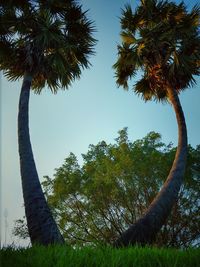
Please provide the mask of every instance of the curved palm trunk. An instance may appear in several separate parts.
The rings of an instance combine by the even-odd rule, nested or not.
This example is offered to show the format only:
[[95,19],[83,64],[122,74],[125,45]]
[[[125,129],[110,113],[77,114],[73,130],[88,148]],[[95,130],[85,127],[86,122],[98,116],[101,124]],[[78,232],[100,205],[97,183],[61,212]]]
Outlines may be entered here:
[[168,89],[168,96],[175,111],[176,116],[178,125],[178,145],[174,161],[172,167],[168,176],[161,190],[150,205],[143,217],[141,218],[132,225],[115,241],[114,246],[118,247],[131,245],[138,244],[142,245],[151,244],[155,239],[156,235],[166,220],[171,211],[173,205],[177,198],[180,187],[182,183],[185,169],[187,153],[187,132],[184,115],[178,96],[175,90],[170,87]]
[[61,235],[53,218],[43,193],[37,172],[33,156],[29,133],[28,111],[30,90],[32,78],[32,76],[25,73],[21,91],[19,104],[18,123],[18,139],[19,147],[20,165],[22,184],[23,194],[25,207],[25,211],[29,233],[32,244],[36,243],[46,245],[53,243],[64,243],[63,237]]

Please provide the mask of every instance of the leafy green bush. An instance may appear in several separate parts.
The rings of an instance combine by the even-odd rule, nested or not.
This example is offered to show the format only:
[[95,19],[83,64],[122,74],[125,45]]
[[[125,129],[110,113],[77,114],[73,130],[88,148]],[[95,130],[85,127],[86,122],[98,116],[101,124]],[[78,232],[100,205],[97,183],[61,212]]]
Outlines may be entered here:
[[[167,145],[161,142],[161,135],[152,131],[142,139],[132,142],[128,139],[127,128],[121,130],[115,144],[107,144],[104,140],[96,145],[90,145],[88,152],[83,157],[83,166],[79,166],[78,162],[74,154],[71,153],[65,160],[62,166],[56,170],[54,178],[46,177],[43,186],[49,204],[67,243],[72,245],[107,244],[112,243],[128,226],[136,221],[144,212],[156,195],[166,178],[171,167],[176,149],[170,144]],[[178,200],[174,207],[171,215],[161,230],[154,245],[169,247],[180,247],[185,248],[194,245],[198,245],[197,241],[199,236],[200,222],[198,219],[200,212],[199,200],[200,198],[200,182],[198,178],[200,174],[200,145],[195,149],[190,146],[188,148],[188,158],[184,184],[180,191]],[[23,221],[18,220],[15,229],[15,234],[26,237],[25,225]]]

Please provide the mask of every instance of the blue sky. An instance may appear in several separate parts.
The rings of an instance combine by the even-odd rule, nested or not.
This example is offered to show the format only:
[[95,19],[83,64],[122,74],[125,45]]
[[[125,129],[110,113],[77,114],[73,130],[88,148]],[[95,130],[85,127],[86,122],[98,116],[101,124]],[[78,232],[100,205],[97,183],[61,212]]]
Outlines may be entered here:
[[[140,1],[110,0],[82,0],[83,10],[89,9],[88,16],[95,21],[96,30],[95,37],[98,41],[95,49],[97,54],[91,58],[92,67],[88,70],[84,70],[80,80],[76,81],[67,91],[60,90],[57,95],[52,95],[49,90],[44,89],[41,95],[31,95],[30,104],[30,131],[34,155],[40,179],[45,175],[52,176],[55,168],[59,167],[71,151],[76,154],[81,164],[81,153],[86,153],[89,144],[96,144],[102,140],[113,143],[118,131],[124,127],[128,127],[129,139],[134,140],[144,137],[149,131],[155,131],[161,133],[164,142],[173,142],[176,146],[177,140],[177,127],[174,113],[170,105],[152,102],[145,103],[131,91],[127,92],[121,88],[117,88],[112,67],[117,58],[117,45],[120,41],[120,24],[119,20],[120,10],[127,3],[132,3],[133,7]],[[1,73],[1,167],[2,187],[1,185],[2,213],[6,208],[8,212],[8,225],[7,242],[18,241],[10,235],[10,231],[13,226],[13,220],[22,217],[24,213],[19,167],[17,139],[17,112],[21,81],[13,83],[7,81]],[[180,95],[181,102],[184,110],[188,129],[189,142],[194,146],[200,143],[200,126],[199,122],[200,112],[199,102],[200,96],[199,84],[200,80],[198,77],[196,86],[187,90]],[[5,227],[4,218],[2,215],[2,240],[5,241]],[[198,1],[184,1],[189,8]]]

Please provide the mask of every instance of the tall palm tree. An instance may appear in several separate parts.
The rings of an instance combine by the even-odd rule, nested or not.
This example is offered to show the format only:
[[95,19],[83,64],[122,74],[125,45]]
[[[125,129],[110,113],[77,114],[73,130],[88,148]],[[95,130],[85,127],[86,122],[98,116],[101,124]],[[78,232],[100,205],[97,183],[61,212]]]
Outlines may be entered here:
[[128,89],[128,80],[134,77],[137,71],[141,70],[143,74],[140,80],[136,82],[133,88],[136,94],[140,94],[145,101],[151,100],[166,101],[170,102],[174,109],[178,125],[178,145],[176,155],[172,167],[166,180],[163,186],[143,216],[137,221],[132,224],[115,242],[115,246],[124,246],[136,244],[151,244],[170,213],[173,205],[177,198],[180,187],[183,181],[184,171],[186,163],[187,151],[187,132],[184,115],[178,96],[180,92],[196,82],[194,76],[200,74],[200,45],[199,26],[200,10],[198,6],[194,6],[190,13],[186,8],[183,2],[178,4],[169,1],[147,0],[141,0],[139,5],[134,12],[128,4],[122,12],[121,22],[122,32],[122,43],[118,48],[118,59],[114,66],[118,85]]
[[96,42],[92,35],[94,29],[91,22],[86,16],[86,12],[82,12],[82,7],[74,0],[57,1],[55,0],[8,0],[0,2],[0,69],[9,80],[16,80],[23,77],[23,81],[21,91],[19,103],[18,124],[18,136],[21,176],[26,218],[31,242],[46,245],[53,243],[63,243],[64,241],[53,218],[44,196],[39,179],[34,160],[29,134],[28,115],[29,97],[31,89],[36,93],[40,93],[42,89],[46,86],[55,94],[59,88],[67,89],[72,82],[79,77],[83,68],[88,68],[90,64],[88,60],[89,55],[93,53],[93,47]]

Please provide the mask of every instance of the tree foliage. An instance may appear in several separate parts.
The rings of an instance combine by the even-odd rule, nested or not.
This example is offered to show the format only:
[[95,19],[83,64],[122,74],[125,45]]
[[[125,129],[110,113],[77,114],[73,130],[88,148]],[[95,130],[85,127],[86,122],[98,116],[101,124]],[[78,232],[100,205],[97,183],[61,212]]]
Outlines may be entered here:
[[183,1],[179,4],[166,0],[141,0],[134,12],[129,4],[122,11],[120,20],[121,24],[121,30],[122,44],[118,46],[118,58],[114,66],[116,73],[117,84],[127,89],[129,79],[134,78],[138,70],[142,71],[142,78],[135,83],[133,87],[134,92],[142,97],[145,101],[153,99],[166,101],[168,97],[167,89],[170,84],[177,93],[195,83],[195,75],[200,75],[200,37],[199,33],[200,15],[200,9],[198,5],[194,6],[191,11],[188,11]]
[[[79,245],[101,243],[112,243],[128,226],[136,221],[145,211],[161,187],[170,168],[174,158],[175,150],[171,143],[167,145],[162,142],[160,134],[151,132],[142,139],[132,142],[128,138],[126,127],[118,133],[115,144],[108,144],[104,141],[100,142],[96,145],[90,145],[87,153],[83,155],[83,164],[81,168],[78,162],[76,156],[72,153],[66,158],[62,166],[55,171],[54,179],[46,176],[43,185],[48,202],[52,210],[63,235],[67,242],[74,245]],[[162,228],[156,240],[155,245],[161,246],[178,247],[186,247],[197,244],[195,240],[199,238],[200,218],[200,183],[198,179],[200,175],[200,145],[195,148],[188,146],[189,153],[184,184],[181,188],[178,199],[168,220]],[[16,225],[14,233],[17,234],[16,230],[21,227]]]
[[94,46],[96,42],[93,36],[94,29],[93,22],[88,19],[86,12],[82,11],[82,6],[78,4],[78,1],[72,0],[61,1],[53,0],[38,0],[36,1],[26,0],[20,1],[12,0],[4,1],[0,2],[0,68],[9,80],[15,80],[24,76],[25,72],[33,75],[32,88],[36,93],[40,93],[46,84],[54,94],[59,88],[66,89],[76,79],[80,77],[82,69],[90,67],[89,56],[94,53]]

